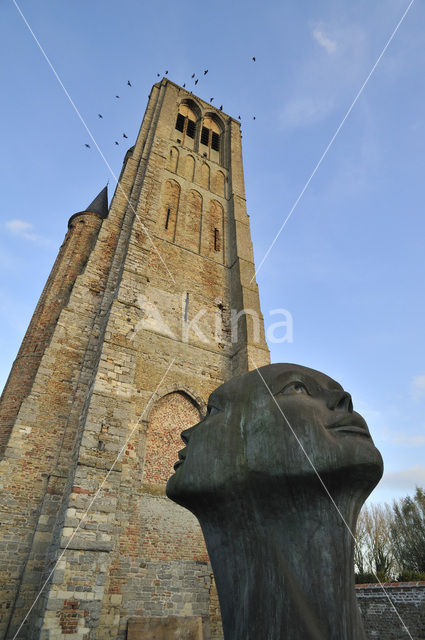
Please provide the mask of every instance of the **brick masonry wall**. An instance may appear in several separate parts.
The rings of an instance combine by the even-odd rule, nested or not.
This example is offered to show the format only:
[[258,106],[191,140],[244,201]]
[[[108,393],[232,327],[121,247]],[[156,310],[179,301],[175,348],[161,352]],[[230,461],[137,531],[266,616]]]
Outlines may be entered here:
[[43,291],[8,378],[0,402],[0,458],[2,457],[21,404],[29,394],[42,358],[55,329],[60,313],[67,303],[77,277],[83,270],[98,235],[102,220],[98,214],[84,212],[80,215],[76,215],[73,219]]
[[[0,637],[13,637],[22,619],[32,604],[57,555],[61,529],[63,525],[64,509],[75,469],[75,455],[78,448],[80,435],[79,428],[87,392],[90,388],[95,370],[102,323],[102,305],[109,306],[107,284],[121,226],[114,212],[124,208],[125,194],[120,194],[112,202],[111,209],[113,220],[106,234],[101,228],[97,241],[81,274],[76,279],[67,303],[63,308],[39,364],[30,393],[20,407],[0,468],[0,509],[2,526],[0,532]],[[134,166],[129,158],[120,182],[127,192],[134,179]],[[34,631],[34,621],[30,618],[25,625],[31,638]],[[35,617],[43,603],[41,597],[32,611]],[[26,637],[24,628],[18,637]]]
[[[410,637],[414,640],[425,640],[425,582],[410,582],[408,583],[384,583],[385,593],[379,584],[372,584],[356,585],[356,592],[363,619],[367,637],[371,640],[404,640]],[[403,627],[403,623],[407,627],[409,634]]]

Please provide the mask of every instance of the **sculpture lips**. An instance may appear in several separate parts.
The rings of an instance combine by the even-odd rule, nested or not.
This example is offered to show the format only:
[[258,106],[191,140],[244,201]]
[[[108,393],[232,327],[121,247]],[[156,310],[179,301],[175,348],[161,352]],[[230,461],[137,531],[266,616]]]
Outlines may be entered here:
[[358,433],[362,435],[370,438],[369,430],[366,423],[362,417],[358,414],[354,412],[347,415],[340,419],[339,419],[327,426],[329,430],[337,431],[341,431],[347,433]]
[[182,465],[185,459],[186,455],[185,456],[186,450],[184,449],[178,452],[178,454],[179,459],[174,465],[174,470],[177,470],[178,467]]

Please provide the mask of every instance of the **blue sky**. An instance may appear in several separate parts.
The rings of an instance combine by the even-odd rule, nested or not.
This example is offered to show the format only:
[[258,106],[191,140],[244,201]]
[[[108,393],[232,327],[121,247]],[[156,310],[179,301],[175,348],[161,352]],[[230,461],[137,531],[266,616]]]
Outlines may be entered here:
[[[355,408],[365,416],[386,464],[385,477],[371,499],[385,501],[413,492],[416,484],[425,486],[425,344],[424,263],[425,229],[422,188],[425,150],[424,5],[415,1],[257,276],[266,326],[275,321],[269,311],[281,307],[292,313],[294,342],[271,345],[272,362],[292,361],[326,372],[352,393]],[[19,6],[113,170],[118,176],[125,152],[135,139],[152,85],[168,69],[168,78],[191,89],[191,73],[202,74],[195,93],[242,119],[245,183],[257,266],[262,259],[409,3],[405,0],[296,2],[179,2],[143,3],[132,0],[109,2],[75,0],[71,3],[21,0]],[[110,193],[116,184],[11,0],[1,4],[0,44],[2,100],[1,141],[2,211],[0,221],[0,387],[4,382],[66,230],[69,215],[86,207],[110,178]]]

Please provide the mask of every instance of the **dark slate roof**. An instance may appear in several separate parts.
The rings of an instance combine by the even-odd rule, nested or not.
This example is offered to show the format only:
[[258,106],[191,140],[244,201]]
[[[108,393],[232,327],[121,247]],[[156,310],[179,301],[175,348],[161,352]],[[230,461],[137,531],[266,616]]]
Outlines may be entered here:
[[107,185],[102,190],[86,209],[85,212],[91,212],[98,213],[102,218],[106,218],[108,215],[108,202]]
[[68,224],[68,228],[73,220],[76,216],[87,213],[94,213],[98,215],[103,219],[108,216],[108,200],[107,185],[102,190],[85,210],[74,214],[70,217]]

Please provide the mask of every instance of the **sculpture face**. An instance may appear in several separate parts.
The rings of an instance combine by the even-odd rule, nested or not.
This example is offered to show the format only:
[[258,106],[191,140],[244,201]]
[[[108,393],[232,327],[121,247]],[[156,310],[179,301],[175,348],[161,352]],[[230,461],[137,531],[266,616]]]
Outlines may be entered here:
[[174,474],[167,484],[167,494],[170,498],[196,512],[199,505],[212,505],[217,501],[231,501],[241,495],[261,496],[263,492],[279,494],[293,490],[294,483],[300,479],[317,478],[316,470],[327,485],[335,486],[346,483],[360,491],[364,499],[377,483],[382,474],[382,459],[371,438],[366,422],[353,408],[351,398],[338,383],[320,372],[297,365],[287,364],[273,364],[232,379],[215,390],[210,396],[207,416],[198,424],[181,434],[186,447],[180,451]]

